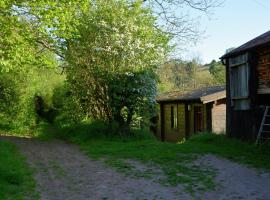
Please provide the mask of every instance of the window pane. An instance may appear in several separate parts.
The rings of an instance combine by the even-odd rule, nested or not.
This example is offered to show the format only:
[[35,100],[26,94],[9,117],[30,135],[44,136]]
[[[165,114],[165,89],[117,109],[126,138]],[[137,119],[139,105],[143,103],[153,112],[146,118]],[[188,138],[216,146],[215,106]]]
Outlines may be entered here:
[[171,128],[174,128],[174,109],[172,105],[171,108]]
[[174,128],[177,128],[177,107],[174,111]]
[[249,73],[248,69],[249,69],[247,64],[245,64],[237,67],[231,68],[231,92],[232,98],[247,97],[248,97],[249,93],[248,83]]
[[234,109],[237,110],[249,110],[250,108],[250,100],[248,99],[241,99],[237,100],[234,100]]
[[171,106],[171,128],[175,128],[173,129],[177,128],[177,106]]
[[235,57],[230,58],[229,60],[230,74],[230,78],[231,94],[232,98],[239,98],[248,97],[249,93],[249,84],[248,86],[249,78],[249,70],[248,57],[248,53],[244,53],[246,54],[239,55]]

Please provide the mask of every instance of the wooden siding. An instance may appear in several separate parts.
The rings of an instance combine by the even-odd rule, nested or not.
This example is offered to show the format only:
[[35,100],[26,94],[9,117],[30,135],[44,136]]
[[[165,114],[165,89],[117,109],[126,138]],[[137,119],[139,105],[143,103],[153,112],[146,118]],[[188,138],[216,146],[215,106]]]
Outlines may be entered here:
[[253,140],[256,138],[262,118],[263,110],[264,106],[259,106],[259,97],[256,92],[257,84],[256,63],[257,63],[253,53],[249,51],[249,57],[248,61],[250,70],[248,90],[249,88],[249,96],[245,99],[250,105],[243,110],[235,108],[236,101],[239,101],[234,97],[232,96],[233,92],[231,90],[239,83],[233,83],[231,77],[231,68],[230,63],[228,58],[226,61],[226,88],[227,92],[226,115],[226,134],[231,137],[234,137],[246,140]]
[[[206,104],[198,103],[188,104],[178,103],[169,103],[164,105],[164,136],[166,141],[173,141],[171,142],[179,141],[190,136],[194,135],[194,106],[202,106],[203,116],[203,128],[206,132],[207,128],[207,114],[206,110],[207,108]],[[171,126],[171,106],[175,106],[178,105],[178,125],[177,129],[172,129]],[[189,119],[188,122],[186,122],[186,117],[190,118]],[[162,127],[161,126],[161,121],[159,121],[159,127]],[[189,112],[187,107],[191,108],[190,109]],[[186,127],[186,123],[188,126],[190,127]],[[160,118],[158,119],[161,119],[161,115]],[[187,113],[185,112],[188,111]],[[161,130],[160,128],[158,129]]]
[[[160,108],[158,125],[156,137],[162,140],[163,137],[165,141],[173,142],[177,142],[189,137],[195,134],[194,131],[194,106],[201,106],[203,114],[202,121],[203,119],[203,131],[212,131],[208,129],[213,127],[216,132],[222,132],[218,130],[224,131],[226,118],[225,113],[225,99],[218,101],[215,108],[213,110],[212,105],[213,103],[209,104],[197,103],[166,103],[160,104]],[[171,107],[177,108],[177,128],[172,128],[171,119]],[[209,124],[209,119],[210,120],[210,127]],[[163,106],[163,111],[161,110]],[[213,118],[217,117],[217,119]],[[162,123],[163,120],[163,125]]]
[[[185,108],[183,104],[179,104],[175,103],[173,104],[165,104],[164,107],[164,130],[165,140],[173,142],[182,140],[185,136]],[[178,116],[177,117],[178,119],[177,128],[172,128],[171,125],[171,108],[172,106],[177,108],[177,112]]]
[[250,72],[250,68],[248,60],[249,58],[249,53],[245,53],[228,59],[229,63],[230,79],[230,83],[231,89],[230,87],[231,94],[231,98],[232,102],[231,103],[234,108],[234,110],[248,110],[250,107],[250,101],[249,97],[250,93],[249,90]]
[[181,140],[185,138],[186,137],[185,132],[186,129],[185,124],[185,105],[183,104],[178,104],[178,126],[179,136],[179,140]]
[[[235,137],[247,140],[252,140],[256,139],[262,119],[264,110],[266,105],[270,106],[270,54],[269,32],[245,44],[228,54],[222,57],[222,61],[226,64],[226,88],[227,94],[226,117],[226,134],[231,137]],[[232,69],[241,65],[249,65],[249,75],[245,72],[239,77],[242,79],[237,81],[233,74]],[[244,88],[240,88],[240,84],[248,77],[248,88],[244,83]],[[248,94],[243,90],[248,89]],[[235,92],[241,94],[236,96]],[[236,62],[231,62],[234,58]],[[236,109],[237,106],[241,109]],[[243,58],[247,55],[245,59]]]
[[198,103],[194,103],[196,104],[190,104],[190,109],[189,114],[190,124],[189,122],[190,126],[190,133],[189,133],[191,137],[194,133],[194,106],[202,106],[203,116],[203,129],[206,130],[207,130],[207,119],[206,104]]
[[243,111],[232,112],[232,115],[230,116],[231,120],[231,136],[239,138],[245,140],[255,140],[257,136],[262,118],[263,116],[264,107],[256,107],[251,110]]

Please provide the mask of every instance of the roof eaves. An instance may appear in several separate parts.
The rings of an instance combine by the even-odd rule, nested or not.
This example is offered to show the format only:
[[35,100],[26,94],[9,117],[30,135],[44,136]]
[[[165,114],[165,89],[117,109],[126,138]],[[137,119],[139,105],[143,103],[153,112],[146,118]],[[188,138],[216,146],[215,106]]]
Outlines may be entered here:
[[158,103],[173,103],[177,102],[181,103],[190,102],[201,102],[201,99],[199,98],[192,98],[190,99],[160,99],[155,101]]
[[253,49],[258,48],[265,45],[270,44],[270,38],[269,40],[270,35],[270,31],[267,32],[241,45],[235,49],[230,52],[227,53],[223,55],[220,59],[225,59],[229,57],[235,56],[250,50]]
[[203,103],[204,104],[218,100],[225,98],[226,98],[226,91],[224,90],[225,91],[216,92],[216,93],[204,96],[203,95],[200,99]]

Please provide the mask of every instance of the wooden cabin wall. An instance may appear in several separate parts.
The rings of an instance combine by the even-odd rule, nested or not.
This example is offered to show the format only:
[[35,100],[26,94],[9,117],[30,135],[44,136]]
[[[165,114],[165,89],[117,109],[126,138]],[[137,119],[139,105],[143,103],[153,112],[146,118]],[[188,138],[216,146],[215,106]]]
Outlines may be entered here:
[[253,57],[252,62],[255,67],[253,72],[255,77],[253,82],[254,86],[252,87],[254,91],[254,95],[253,102],[256,105],[266,105],[270,106],[270,46],[268,45],[265,47],[260,48],[255,51],[253,51]]
[[[185,138],[185,108],[184,104],[170,103],[164,105],[164,136],[165,141],[167,141],[174,142],[179,141]],[[177,128],[175,129],[171,127],[171,107],[173,106],[177,107]]]
[[186,126],[185,119],[186,121],[185,114],[185,104],[178,104],[178,126],[179,136],[180,136],[178,140],[178,141],[184,139],[186,136],[186,129],[185,124]]
[[265,94],[269,95],[270,93],[270,46],[268,46],[260,48],[253,53],[255,58],[254,61],[256,62],[255,64],[257,79],[256,85],[257,93],[260,94]]
[[[209,131],[209,126],[208,122],[210,117],[212,123],[214,122],[214,124],[211,124],[214,128],[218,128],[223,131],[225,128],[225,109],[226,111],[225,105],[226,101],[224,99],[217,102],[215,107],[213,111],[212,106],[213,103],[209,104],[195,103],[161,103],[160,106],[159,118],[158,127],[158,132],[156,135],[160,140],[164,139],[166,141],[172,142],[176,142],[188,137],[194,135],[194,106],[198,106],[202,107],[203,117],[203,131]],[[171,107],[177,107],[177,128],[171,128]],[[218,117],[215,122],[215,117]],[[214,118],[210,116],[214,115]]]
[[255,94],[256,84],[257,84],[255,70],[254,60],[249,61],[250,67],[250,79],[249,83],[250,89],[249,88],[251,103],[251,107],[247,110],[235,110],[232,104],[231,89],[230,74],[229,61],[230,60],[226,59],[226,88],[227,92],[226,113],[226,133],[229,137],[233,137],[245,140],[252,140],[256,139],[262,119],[263,113],[265,107],[258,105],[258,95]]
[[164,137],[165,141],[177,141],[177,138],[180,136],[178,132],[178,129],[175,129],[171,128],[171,107],[173,106],[177,107],[177,104],[173,104],[173,103],[171,104],[165,104],[164,107]]
[[194,135],[194,107],[196,106],[200,106],[202,107],[203,115],[203,128],[206,132],[207,128],[207,111],[206,104],[198,103],[191,103],[193,104],[188,104],[190,105],[189,116],[189,120],[190,124],[189,122],[190,127],[189,128],[190,132],[189,134],[190,136]]
[[262,119],[263,115],[264,107],[254,107],[253,109],[246,111],[233,111],[231,117],[231,135],[232,137],[236,137],[245,140],[255,140],[257,136]]
[[262,95],[258,95],[256,99],[256,105],[261,105],[270,106],[270,95],[269,94],[266,94]]

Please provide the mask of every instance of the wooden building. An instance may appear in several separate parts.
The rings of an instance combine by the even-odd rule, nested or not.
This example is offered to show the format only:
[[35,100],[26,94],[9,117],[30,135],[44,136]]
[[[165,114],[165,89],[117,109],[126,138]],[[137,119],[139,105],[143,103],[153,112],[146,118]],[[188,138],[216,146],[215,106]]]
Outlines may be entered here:
[[244,44],[221,57],[223,64],[226,65],[227,111],[227,135],[248,140],[254,140],[257,136],[262,119],[264,110],[266,105],[270,105],[270,31]]
[[172,92],[164,93],[158,96],[157,101],[159,105],[160,110],[158,119],[158,127],[155,135],[163,141],[177,142],[189,137],[193,134],[199,132],[208,131],[212,131],[218,133],[225,133],[226,115],[226,95],[225,86],[216,86],[192,91],[187,93],[179,92]]

